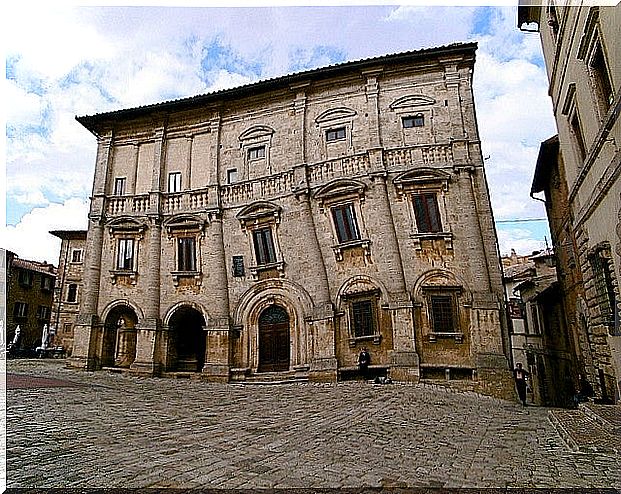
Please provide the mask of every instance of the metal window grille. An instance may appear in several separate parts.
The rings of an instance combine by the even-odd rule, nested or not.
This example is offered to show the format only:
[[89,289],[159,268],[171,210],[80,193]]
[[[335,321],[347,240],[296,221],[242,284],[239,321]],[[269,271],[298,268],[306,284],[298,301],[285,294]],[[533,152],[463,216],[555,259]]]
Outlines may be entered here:
[[452,297],[443,295],[433,295],[430,301],[432,317],[433,332],[455,332],[454,315],[454,306]]
[[355,337],[370,336],[375,334],[375,322],[373,302],[370,300],[364,300],[352,302],[351,307],[353,330]]

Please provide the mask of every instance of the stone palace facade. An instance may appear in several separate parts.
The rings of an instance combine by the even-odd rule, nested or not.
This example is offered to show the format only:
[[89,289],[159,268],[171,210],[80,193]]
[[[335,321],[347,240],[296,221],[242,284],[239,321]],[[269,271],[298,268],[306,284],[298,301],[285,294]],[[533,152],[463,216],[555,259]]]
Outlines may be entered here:
[[393,380],[446,379],[458,386],[500,396],[512,393],[499,257],[475,114],[472,83],[476,44],[455,44],[325,67],[182,100],[76,118],[97,137],[98,149],[85,253],[84,284],[70,365],[89,369],[114,368],[155,375],[193,371],[212,381],[246,380],[268,375],[324,381],[337,380],[355,369],[358,353],[367,346],[374,369],[387,371]]

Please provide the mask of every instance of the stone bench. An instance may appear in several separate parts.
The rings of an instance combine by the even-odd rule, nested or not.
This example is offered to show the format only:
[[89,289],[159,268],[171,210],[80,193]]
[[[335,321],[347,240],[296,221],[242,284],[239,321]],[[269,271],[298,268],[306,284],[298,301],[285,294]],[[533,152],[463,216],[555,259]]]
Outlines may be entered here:
[[[362,379],[359,368],[358,366],[349,366],[345,367],[338,368],[338,380],[344,381],[345,380],[351,380]],[[367,377],[368,380],[374,379],[377,377],[387,377],[389,368],[389,366],[380,364],[376,365],[371,364],[368,368]]]

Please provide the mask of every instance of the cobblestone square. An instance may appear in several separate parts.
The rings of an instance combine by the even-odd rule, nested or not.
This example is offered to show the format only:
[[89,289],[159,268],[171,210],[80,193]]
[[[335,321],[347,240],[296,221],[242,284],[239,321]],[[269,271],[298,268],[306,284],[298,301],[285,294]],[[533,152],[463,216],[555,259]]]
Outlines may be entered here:
[[570,414],[551,415],[549,409],[518,404],[429,385],[376,385],[363,383],[251,385],[205,383],[201,380],[142,378],[102,372],[90,373],[65,369],[63,361],[12,360],[7,362],[7,486],[48,488],[153,487],[261,488],[418,487],[621,487],[621,456],[618,449],[618,427],[607,448],[582,448],[564,440],[551,420],[571,421]]

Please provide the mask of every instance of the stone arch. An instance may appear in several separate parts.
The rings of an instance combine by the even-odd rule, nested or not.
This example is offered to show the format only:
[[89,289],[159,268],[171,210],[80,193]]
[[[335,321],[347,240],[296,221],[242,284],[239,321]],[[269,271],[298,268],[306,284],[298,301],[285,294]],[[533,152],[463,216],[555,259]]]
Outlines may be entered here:
[[412,290],[412,296],[415,300],[422,296],[422,291],[424,286],[431,285],[440,287],[444,286],[449,287],[461,287],[465,293],[470,293],[470,288],[462,278],[456,274],[450,271],[443,269],[437,268],[435,269],[431,269],[421,274],[416,281]]
[[127,300],[117,300],[107,305],[102,314],[103,327],[102,331],[101,360],[102,367],[117,367],[128,368],[134,361],[136,357],[137,328],[142,320],[143,315],[139,308]]
[[164,349],[164,365],[167,371],[200,372],[205,362],[206,348],[206,339],[207,314],[201,305],[191,302],[179,302],[168,310],[164,319],[165,338]]
[[384,284],[378,280],[366,275],[356,275],[345,281],[341,286],[337,294],[337,306],[340,306],[344,298],[361,293],[375,291],[379,290],[382,302],[387,302],[387,290]]
[[233,316],[236,326],[241,329],[240,353],[241,365],[250,368],[253,372],[257,371],[259,365],[258,352],[259,326],[259,318],[262,312],[272,305],[279,305],[287,311],[290,323],[290,367],[308,364],[311,354],[307,319],[311,316],[314,305],[312,299],[303,287],[288,280],[265,280],[256,284],[243,294]]

